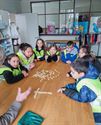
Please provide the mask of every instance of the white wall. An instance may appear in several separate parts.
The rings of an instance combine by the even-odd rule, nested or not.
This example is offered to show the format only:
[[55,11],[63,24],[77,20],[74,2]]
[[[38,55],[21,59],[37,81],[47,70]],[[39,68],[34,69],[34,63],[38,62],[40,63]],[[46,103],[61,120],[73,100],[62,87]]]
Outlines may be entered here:
[[21,0],[0,0],[0,10],[5,10],[9,12],[16,13],[20,13],[21,11]]
[[[30,2],[31,2],[34,1],[32,2],[36,1],[38,2],[39,1],[44,1],[42,0],[21,0],[21,9],[22,13],[26,13],[31,12],[30,6]],[[50,1],[48,0],[43,0],[46,1]]]

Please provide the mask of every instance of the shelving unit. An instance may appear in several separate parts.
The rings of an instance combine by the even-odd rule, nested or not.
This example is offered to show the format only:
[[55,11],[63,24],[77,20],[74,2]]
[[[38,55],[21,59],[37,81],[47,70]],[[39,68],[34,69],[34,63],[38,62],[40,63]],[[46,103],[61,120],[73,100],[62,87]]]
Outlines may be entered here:
[[45,42],[46,46],[48,47],[53,44],[55,44],[60,50],[64,48],[65,46],[66,48],[66,43],[71,40],[72,42],[73,40],[75,44],[76,42],[76,44],[79,48],[79,41],[78,37],[79,39],[78,35],[73,35],[75,36],[69,35],[41,35],[40,38],[42,38]]
[[0,29],[0,34],[1,32],[2,36],[0,39],[0,46],[2,46],[4,48],[6,56],[7,55],[8,55],[12,53],[13,51],[12,41],[11,41],[10,37],[4,37],[7,35],[3,33],[3,30],[5,30],[6,32],[7,28],[6,26],[5,29]]
[[0,47],[1,45],[4,49],[6,56],[12,53],[13,53],[13,48],[12,41],[10,37],[9,23],[9,13],[6,11],[0,10],[0,18],[1,16],[0,21]]
[[12,46],[11,41],[10,39],[1,39],[0,42],[0,46],[2,46],[4,48],[6,56],[12,53],[13,51],[13,50]]
[[[46,40],[45,42],[47,47],[49,47],[54,44],[58,47],[59,50],[61,50],[65,48],[67,43],[69,40]],[[77,44],[80,42],[76,41],[73,40],[74,43]]]

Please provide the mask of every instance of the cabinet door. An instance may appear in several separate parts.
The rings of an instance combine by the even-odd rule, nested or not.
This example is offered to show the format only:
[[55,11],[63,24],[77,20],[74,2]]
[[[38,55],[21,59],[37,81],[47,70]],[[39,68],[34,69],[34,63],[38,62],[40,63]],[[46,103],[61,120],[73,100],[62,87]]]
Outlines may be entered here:
[[16,24],[19,28],[19,32],[21,37],[22,42],[26,42],[30,44],[34,47],[35,45],[35,41],[38,37],[39,36],[38,31],[38,25],[37,14],[33,14],[29,13],[31,14],[17,14],[16,17]]

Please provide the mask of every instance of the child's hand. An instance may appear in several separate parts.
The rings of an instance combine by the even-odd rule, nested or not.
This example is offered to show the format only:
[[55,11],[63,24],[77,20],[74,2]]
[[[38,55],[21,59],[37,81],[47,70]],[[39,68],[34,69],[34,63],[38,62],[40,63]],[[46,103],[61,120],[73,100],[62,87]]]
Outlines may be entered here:
[[31,63],[29,67],[30,70],[34,68],[35,67],[35,63]]
[[47,60],[48,56],[49,55],[45,55],[45,60]]
[[37,62],[37,59],[34,59],[35,62]]
[[18,102],[22,102],[27,99],[27,98],[31,92],[33,90],[29,87],[26,91],[22,93],[21,90],[21,88],[18,88],[18,92],[16,98],[17,103]]
[[70,76],[67,72],[66,77],[70,77]]
[[24,76],[25,77],[29,76],[28,75],[28,73],[27,72],[23,70],[22,73]]
[[62,92],[66,90],[67,89],[63,87],[63,88],[58,89],[57,93],[58,92],[59,93],[64,93]]
[[68,72],[66,75],[66,77],[72,77],[71,72]]
[[58,55],[57,59],[58,58],[56,62],[59,62],[60,58]]
[[71,61],[69,60],[65,62],[68,64],[71,64]]
[[58,60],[55,62],[59,62],[59,58]]
[[39,57],[38,59],[37,57],[37,61],[40,61]]
[[59,62],[59,60],[55,61],[58,62]]

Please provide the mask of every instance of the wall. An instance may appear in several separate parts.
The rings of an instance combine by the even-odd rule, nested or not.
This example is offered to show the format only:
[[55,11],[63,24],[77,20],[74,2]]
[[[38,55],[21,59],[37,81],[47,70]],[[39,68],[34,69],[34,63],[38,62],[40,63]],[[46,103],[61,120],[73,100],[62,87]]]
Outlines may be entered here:
[[0,0],[0,10],[5,10],[12,13],[20,13],[21,11],[21,0]]
[[[23,13],[27,13],[31,12],[30,6],[30,2],[31,2],[34,1],[32,2],[36,1],[38,2],[39,1],[44,1],[42,0],[21,0],[21,12]],[[50,1],[48,0],[43,0],[46,1]]]

